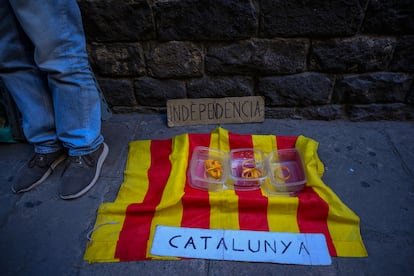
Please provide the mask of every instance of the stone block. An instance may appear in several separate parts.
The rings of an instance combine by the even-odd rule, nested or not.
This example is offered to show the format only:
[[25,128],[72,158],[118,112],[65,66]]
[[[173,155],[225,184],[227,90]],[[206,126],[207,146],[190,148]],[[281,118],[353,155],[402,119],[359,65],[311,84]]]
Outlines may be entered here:
[[116,106],[135,106],[137,103],[134,92],[133,84],[132,81],[124,79],[99,79],[98,81],[100,86],[103,91],[106,100],[111,107]]
[[323,105],[319,106],[311,106],[299,108],[296,109],[295,114],[295,118],[305,119],[320,120],[335,120],[342,119],[346,118],[346,114],[343,106],[339,105]]
[[253,39],[251,40],[245,40],[227,44],[212,45],[207,49],[206,60],[206,71],[213,74],[228,74],[235,75],[258,74],[270,75],[275,74],[282,74],[297,73],[301,72],[305,69],[306,57],[309,45],[309,41],[305,39]]
[[203,73],[203,59],[202,48],[191,42],[171,41],[172,42],[158,43],[148,43],[148,48],[145,52],[147,62],[148,74],[153,77],[160,78],[170,78],[193,77],[200,77]]
[[407,96],[406,101],[406,103],[413,105],[414,105],[414,81],[411,87],[410,91]]
[[397,41],[393,38],[376,38],[364,36],[356,36],[358,37],[332,39],[326,40],[318,40],[312,42],[312,48],[310,56],[310,70],[339,73],[363,72],[372,71],[382,71],[386,69],[392,57],[393,50]]
[[147,1],[143,0],[130,0],[126,1],[114,0],[78,0],[79,5],[83,16],[83,21],[86,37],[90,42],[97,41],[103,42],[116,41],[129,41],[127,42],[147,40],[155,38],[155,31],[153,17],[151,9]]
[[247,38],[256,34],[258,25],[258,13],[255,5],[250,0],[229,0],[225,1],[219,0],[205,0],[201,1],[195,0],[182,0],[178,1],[174,0],[164,0],[160,1],[155,1],[154,10],[157,23],[158,39],[163,40],[223,40]]
[[134,86],[135,94],[139,104],[144,106],[161,107],[165,107],[168,99],[186,98],[186,90],[185,85],[183,82],[175,80],[163,80],[147,77],[141,77],[134,81]]
[[331,1],[319,0],[307,0],[303,1],[281,0],[277,1],[271,0],[261,0],[260,28],[259,32],[261,36],[266,37],[282,36],[283,37],[301,37],[306,36],[310,37],[347,36],[355,34],[358,30],[358,28],[363,19],[363,8],[358,0],[335,0]]
[[272,107],[266,106],[265,109],[265,118],[280,119],[297,119],[299,118],[295,117],[295,108],[293,107]]
[[344,107],[340,105],[322,105],[318,106],[298,107],[272,107],[266,106],[265,115],[266,118],[279,119],[293,119],[316,120],[333,120],[346,119],[346,115]]
[[389,104],[379,104],[357,105],[353,105],[349,106],[347,111],[349,116],[350,120],[357,121],[383,120],[394,120],[398,121],[407,120],[414,120],[414,106],[401,103],[393,103]]
[[391,63],[390,67],[392,71],[409,72],[414,72],[414,35],[409,36],[404,36],[399,38],[397,42]]
[[140,76],[146,74],[144,56],[142,47],[140,43],[113,43],[109,44],[96,43],[89,45],[92,68],[93,67],[96,73],[102,76],[114,76],[118,77],[123,76]]
[[259,79],[257,87],[257,94],[265,96],[267,105],[272,106],[302,106],[327,104],[329,102],[333,87],[333,78],[327,75],[316,73],[304,73],[300,74],[285,76],[267,77]]
[[414,34],[414,1],[410,0],[376,0],[374,1],[370,1],[367,10],[366,15],[362,29],[363,33],[379,34],[400,35]]
[[408,94],[411,84],[413,81],[413,77],[403,73],[377,72],[378,73],[373,73],[361,75],[350,75],[337,79],[332,97],[332,101],[335,103],[359,104],[380,103],[404,102]]
[[231,97],[252,96],[254,95],[253,88],[253,78],[249,77],[203,77],[203,78],[191,80],[187,86],[187,93],[189,98],[196,98]]

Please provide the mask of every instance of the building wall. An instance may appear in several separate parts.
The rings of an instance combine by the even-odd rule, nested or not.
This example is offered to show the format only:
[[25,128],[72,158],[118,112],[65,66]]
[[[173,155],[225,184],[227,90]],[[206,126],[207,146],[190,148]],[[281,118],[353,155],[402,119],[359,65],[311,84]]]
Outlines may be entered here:
[[414,120],[414,0],[404,0],[205,0],[78,0],[81,8],[92,66],[107,100],[114,112],[164,112],[167,99],[261,95],[265,97],[267,118],[281,118],[373,120],[385,119],[398,120]]

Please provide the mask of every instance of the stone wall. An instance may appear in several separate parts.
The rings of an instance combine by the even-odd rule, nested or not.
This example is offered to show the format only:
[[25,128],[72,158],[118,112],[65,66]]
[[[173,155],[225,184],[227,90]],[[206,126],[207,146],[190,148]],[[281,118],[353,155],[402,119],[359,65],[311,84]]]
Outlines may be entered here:
[[263,95],[266,102],[266,118],[280,118],[375,120],[383,119],[400,120],[414,120],[414,0],[408,0],[175,0],[78,0],[82,12],[92,66],[108,102],[114,112],[165,112],[166,99]]

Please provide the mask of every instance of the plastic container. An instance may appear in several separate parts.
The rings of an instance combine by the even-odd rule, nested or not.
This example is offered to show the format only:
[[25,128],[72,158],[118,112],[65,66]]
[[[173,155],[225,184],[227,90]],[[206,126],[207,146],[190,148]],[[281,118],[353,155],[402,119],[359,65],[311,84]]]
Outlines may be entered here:
[[303,164],[301,153],[295,148],[285,149],[271,152],[267,157],[267,164],[269,172],[269,179],[263,187],[266,193],[271,194],[295,194],[300,192],[305,186],[307,180]]
[[249,148],[244,148],[240,149],[235,149],[230,151],[229,156],[229,178],[226,184],[229,188],[236,190],[254,190],[259,189],[261,185],[267,177],[267,170],[266,166],[265,159],[263,152],[257,149]]
[[[201,147],[199,146],[194,148],[193,154],[190,162],[190,166],[188,171],[189,183],[191,187],[203,190],[214,191],[222,191],[225,180],[226,181],[228,174],[228,169],[227,154],[219,150],[206,147]],[[214,162],[214,164],[206,164],[206,162]]]

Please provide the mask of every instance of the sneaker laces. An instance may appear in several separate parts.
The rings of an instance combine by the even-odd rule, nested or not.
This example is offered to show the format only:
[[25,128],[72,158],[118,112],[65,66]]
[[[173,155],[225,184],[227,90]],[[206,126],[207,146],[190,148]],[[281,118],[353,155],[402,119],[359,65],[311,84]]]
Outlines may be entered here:
[[43,168],[49,166],[48,162],[47,161],[47,156],[45,154],[41,154],[37,153],[32,158],[29,163],[29,168],[33,168],[35,166]]
[[62,175],[64,174],[69,167],[83,168],[87,166],[88,167],[93,167],[94,163],[94,159],[90,156],[92,155],[85,155],[81,156],[69,156],[66,162],[66,164],[63,170]]

